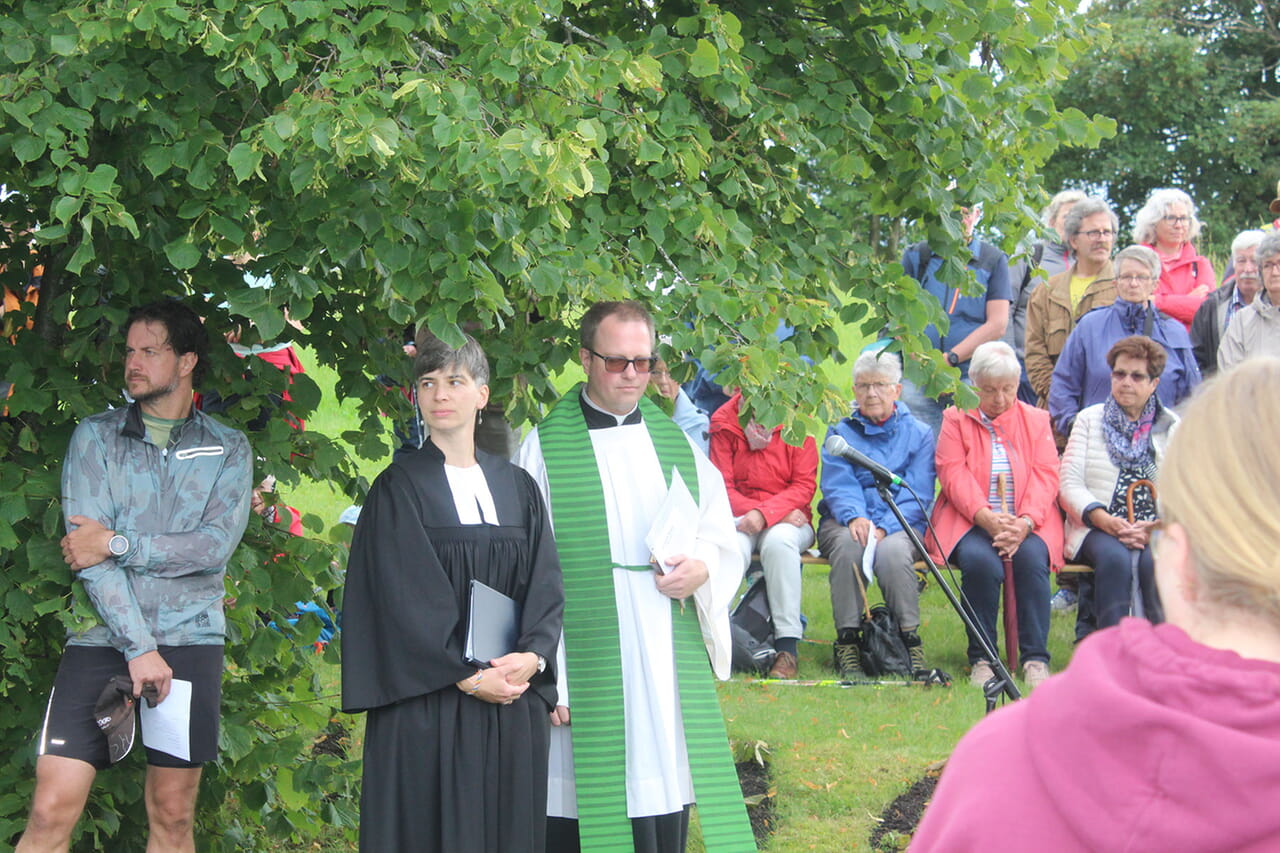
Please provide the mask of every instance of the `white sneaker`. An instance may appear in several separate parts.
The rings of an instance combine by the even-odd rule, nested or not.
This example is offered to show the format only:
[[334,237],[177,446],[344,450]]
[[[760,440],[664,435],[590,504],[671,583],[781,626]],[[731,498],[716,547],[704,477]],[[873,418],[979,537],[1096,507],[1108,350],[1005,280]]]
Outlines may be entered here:
[[1074,591],[1067,589],[1060,589],[1050,598],[1050,603],[1051,611],[1058,613],[1067,612],[1076,608],[1077,604],[1077,596]]
[[1023,678],[1027,688],[1033,689],[1049,678],[1051,674],[1048,666],[1046,662],[1035,660],[1030,660],[1025,663],[1023,667]]
[[994,672],[989,662],[985,660],[979,660],[972,665],[971,673],[969,680],[971,685],[981,688],[988,681],[994,677]]

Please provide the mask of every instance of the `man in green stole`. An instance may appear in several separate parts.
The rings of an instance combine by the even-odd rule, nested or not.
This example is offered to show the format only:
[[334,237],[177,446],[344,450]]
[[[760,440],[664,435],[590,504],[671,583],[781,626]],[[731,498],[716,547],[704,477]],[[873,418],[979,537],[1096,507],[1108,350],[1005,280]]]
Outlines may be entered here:
[[[741,580],[741,564],[723,478],[665,415],[643,397],[654,362],[654,323],[644,306],[630,301],[595,304],[582,319],[580,359],[588,382],[563,397],[524,442],[515,460],[539,482],[550,507],[564,574],[566,605],[558,691],[563,705],[556,708],[549,769],[548,850],[682,852],[688,837],[689,805],[695,803],[707,851],[755,850],[715,693],[713,675],[728,678],[730,657],[728,608]],[[697,502],[696,539],[655,572],[644,538],[676,472]]]

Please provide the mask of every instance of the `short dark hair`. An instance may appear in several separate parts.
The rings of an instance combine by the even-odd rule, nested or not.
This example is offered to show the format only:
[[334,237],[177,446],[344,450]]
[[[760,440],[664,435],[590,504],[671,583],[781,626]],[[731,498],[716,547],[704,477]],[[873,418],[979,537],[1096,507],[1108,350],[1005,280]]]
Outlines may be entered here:
[[608,317],[615,316],[624,321],[643,321],[648,327],[651,339],[655,337],[655,324],[652,316],[645,306],[634,300],[596,302],[591,306],[583,317],[580,327],[580,340],[582,348],[593,349],[595,336],[601,322]]
[[1167,353],[1161,344],[1149,337],[1140,335],[1135,335],[1120,339],[1111,347],[1106,356],[1107,366],[1114,369],[1118,357],[1124,356],[1145,361],[1148,375],[1153,379],[1161,377],[1167,361]]
[[465,341],[463,345],[455,349],[424,328],[417,335],[417,343],[418,353],[414,362],[415,378],[452,366],[458,366],[464,369],[477,385],[487,385],[489,381],[490,371],[486,355],[478,343],[470,336],[464,334]]
[[161,323],[165,327],[169,344],[179,356],[188,353],[194,353],[198,358],[192,373],[193,385],[200,386],[206,373],[209,355],[209,339],[207,331],[199,315],[188,306],[176,300],[169,299],[158,301],[134,308],[129,315],[125,325],[126,337],[136,322]]

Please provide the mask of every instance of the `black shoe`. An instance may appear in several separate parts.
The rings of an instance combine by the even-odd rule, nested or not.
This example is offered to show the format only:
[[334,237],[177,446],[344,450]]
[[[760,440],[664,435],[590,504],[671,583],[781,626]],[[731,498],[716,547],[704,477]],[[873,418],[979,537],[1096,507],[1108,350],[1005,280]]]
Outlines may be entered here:
[[923,653],[922,641],[915,630],[900,632],[900,636],[907,650],[911,667],[913,673],[917,673],[928,669]]
[[841,631],[842,636],[833,645],[833,663],[837,676],[842,680],[849,680],[863,677],[863,672],[861,662],[861,641],[860,632],[855,631],[848,633]]

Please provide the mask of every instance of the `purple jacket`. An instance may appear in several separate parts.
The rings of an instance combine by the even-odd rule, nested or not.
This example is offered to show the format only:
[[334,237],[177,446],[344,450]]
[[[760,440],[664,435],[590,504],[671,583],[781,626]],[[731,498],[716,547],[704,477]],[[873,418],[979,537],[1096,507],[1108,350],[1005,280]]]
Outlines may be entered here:
[[1110,372],[1105,356],[1113,344],[1125,337],[1146,334],[1161,344],[1167,352],[1168,359],[1156,393],[1162,403],[1171,408],[1187,396],[1202,379],[1187,330],[1181,323],[1145,304],[1119,301],[1093,310],[1082,316],[1069,336],[1053,372],[1048,397],[1048,409],[1055,429],[1062,435],[1068,435],[1077,413],[1088,406],[1103,402],[1111,395]]

